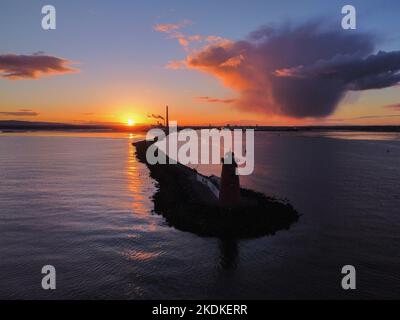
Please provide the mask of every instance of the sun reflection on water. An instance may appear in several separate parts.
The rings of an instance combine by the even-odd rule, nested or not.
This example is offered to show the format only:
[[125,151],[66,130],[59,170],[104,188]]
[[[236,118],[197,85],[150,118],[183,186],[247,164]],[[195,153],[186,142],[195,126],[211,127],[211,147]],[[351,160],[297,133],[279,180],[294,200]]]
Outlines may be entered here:
[[128,260],[137,261],[146,261],[151,260],[158,257],[161,253],[157,252],[148,252],[137,250],[129,250],[123,254]]
[[128,153],[126,173],[127,177],[128,187],[133,199],[132,204],[132,208],[134,213],[140,215],[148,215],[154,206],[151,197],[157,189],[149,176],[149,175],[145,166],[137,160],[134,154],[134,147],[130,147],[126,149]]

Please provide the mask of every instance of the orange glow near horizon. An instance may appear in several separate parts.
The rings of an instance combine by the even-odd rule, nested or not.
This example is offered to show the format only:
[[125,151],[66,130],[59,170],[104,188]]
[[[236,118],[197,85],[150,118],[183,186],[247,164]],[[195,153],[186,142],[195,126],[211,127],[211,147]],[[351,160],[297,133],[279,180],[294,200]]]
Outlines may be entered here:
[[[183,99],[179,101],[170,103],[170,121],[177,121],[178,125],[185,126],[197,125],[206,126],[238,125],[283,126],[332,125],[400,125],[400,112],[383,107],[396,101],[393,97],[397,91],[391,90],[389,98],[383,99],[381,95],[367,93],[357,97],[357,101],[349,103],[344,102],[332,115],[326,118],[309,118],[297,119],[274,114],[269,114],[239,110],[233,106],[224,104],[208,107],[208,104],[194,102]],[[89,104],[80,106],[79,111],[68,107],[62,103],[56,107],[49,105],[38,107],[34,105],[28,108],[37,113],[35,117],[7,115],[0,113],[0,120],[13,120],[45,122],[56,122],[73,124],[116,125],[134,129],[138,127],[160,123],[164,124],[163,120],[147,118],[149,113],[165,117],[165,107],[159,100],[153,103],[137,101],[128,101],[128,97],[121,102],[110,98],[109,102],[103,105]],[[6,104],[3,100],[0,104],[0,111],[19,113],[19,109],[4,106]]]

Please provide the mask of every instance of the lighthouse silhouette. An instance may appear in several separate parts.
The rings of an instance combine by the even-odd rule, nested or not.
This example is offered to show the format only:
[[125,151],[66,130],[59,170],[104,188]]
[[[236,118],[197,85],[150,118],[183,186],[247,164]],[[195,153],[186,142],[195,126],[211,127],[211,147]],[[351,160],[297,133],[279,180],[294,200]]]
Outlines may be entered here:
[[236,173],[237,164],[233,152],[228,152],[222,160],[222,166],[221,181],[219,197],[219,201],[221,205],[226,206],[234,206],[240,204],[240,184],[239,177]]

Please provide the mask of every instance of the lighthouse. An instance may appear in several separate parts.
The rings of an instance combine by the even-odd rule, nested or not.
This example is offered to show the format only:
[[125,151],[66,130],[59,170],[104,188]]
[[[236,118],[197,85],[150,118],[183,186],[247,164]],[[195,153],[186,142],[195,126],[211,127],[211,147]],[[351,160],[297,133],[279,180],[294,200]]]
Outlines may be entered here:
[[219,197],[219,201],[221,205],[226,206],[234,206],[240,204],[240,184],[239,177],[236,173],[237,164],[235,160],[233,152],[228,152],[222,160],[222,168],[220,190]]

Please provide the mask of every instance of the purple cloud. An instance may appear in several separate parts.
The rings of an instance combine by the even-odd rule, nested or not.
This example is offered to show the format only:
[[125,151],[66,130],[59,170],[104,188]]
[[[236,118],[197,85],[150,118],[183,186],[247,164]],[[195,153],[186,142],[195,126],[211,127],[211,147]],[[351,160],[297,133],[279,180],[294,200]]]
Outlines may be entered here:
[[42,54],[44,53],[35,53],[37,54],[28,55],[6,54],[0,55],[0,77],[13,80],[26,79],[36,79],[44,76],[77,72],[77,70],[69,67],[70,61],[60,58]]
[[347,91],[356,90],[380,89],[397,85],[400,80],[400,51],[374,53],[376,38],[369,33],[349,32],[339,29],[332,30],[325,28],[317,21],[296,27],[286,26],[278,28],[264,27],[251,33],[246,40],[224,42],[208,46],[188,56],[182,64],[189,68],[208,73],[222,80],[225,85],[238,93],[239,97],[235,102],[237,107],[244,110],[289,116],[294,118],[325,117],[333,113]]

